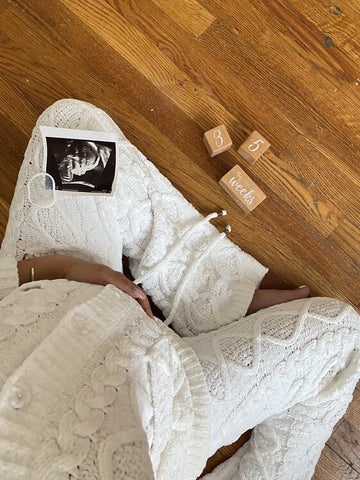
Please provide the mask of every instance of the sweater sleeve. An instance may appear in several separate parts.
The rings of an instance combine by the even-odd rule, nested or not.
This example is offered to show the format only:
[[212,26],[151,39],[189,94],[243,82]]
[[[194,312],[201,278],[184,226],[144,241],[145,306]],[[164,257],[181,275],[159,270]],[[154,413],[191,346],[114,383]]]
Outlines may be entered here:
[[17,261],[13,258],[9,257],[0,258],[0,300],[6,296],[12,291],[19,286],[19,281],[17,265]]
[[172,323],[174,330],[181,336],[191,336],[217,329],[238,319],[245,316],[254,294],[264,276],[267,272],[267,268],[222,235],[208,222],[224,211],[203,217],[167,179],[134,147],[128,147],[127,155],[122,155],[120,168],[123,173],[118,177],[122,183],[119,189],[118,202],[119,221],[123,232],[123,247],[124,255],[130,258],[129,264],[136,283],[141,283],[144,289],[164,314],[168,323]]

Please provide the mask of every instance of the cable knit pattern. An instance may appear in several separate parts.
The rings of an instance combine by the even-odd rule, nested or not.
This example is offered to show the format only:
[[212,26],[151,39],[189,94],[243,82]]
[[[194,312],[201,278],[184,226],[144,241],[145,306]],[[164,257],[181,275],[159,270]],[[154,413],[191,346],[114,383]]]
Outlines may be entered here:
[[185,339],[197,354],[205,371],[209,390],[212,397],[211,408],[211,453],[222,445],[232,443],[246,430],[255,427],[250,443],[241,448],[237,455],[216,470],[208,479],[292,479],[307,480],[311,478],[319,455],[335,424],[344,414],[360,375],[360,328],[359,315],[350,307],[336,300],[324,298],[312,298],[296,301],[262,310],[215,332]]
[[[41,316],[44,297],[43,290],[47,292],[51,304],[55,299],[64,306],[64,292],[72,291],[76,282],[37,282],[32,291],[34,301],[32,311],[38,314],[38,319],[32,318],[33,331],[28,336],[37,339],[38,346],[30,353],[21,349],[12,352],[12,374],[2,381],[0,401],[0,470],[2,480],[67,478],[71,475],[79,479],[152,479],[192,479],[201,473],[208,452],[207,395],[201,368],[195,355],[175,334],[160,322],[149,319],[133,299],[112,286],[103,288],[96,285],[97,295],[91,287],[88,300],[67,312],[42,341],[37,330],[41,330]],[[21,324],[23,297],[29,290],[16,289],[6,300],[5,309],[1,309],[1,323],[7,323],[6,309],[10,304],[21,318],[14,322]],[[182,444],[182,454],[178,450],[178,444]],[[187,458],[193,461],[184,467]],[[86,284],[78,284],[81,290]],[[41,306],[37,313],[35,305]]]
[[[203,217],[172,186],[140,152],[133,147],[128,152],[128,156],[121,159],[124,172],[122,176],[122,190],[126,192],[127,204],[119,203],[119,212],[123,212],[120,221],[126,232],[124,236],[124,253],[132,258],[130,265],[134,276],[143,278],[143,285],[167,317],[171,310],[173,301],[177,291],[181,285],[187,270],[208,247],[209,243],[218,233],[216,229],[210,225],[201,223]],[[209,331],[231,322],[245,314],[254,292],[267,270],[227,239],[222,239],[197,265],[180,299],[174,318],[173,327],[181,336],[194,335],[204,331]],[[200,225],[194,229],[191,237],[175,250],[185,232],[196,223]],[[161,260],[172,250],[174,251],[163,264]],[[153,269],[160,262],[160,268]]]
[[0,300],[8,294],[15,288],[18,286],[19,282],[17,267],[17,263],[14,258],[8,257],[3,260],[0,264]]
[[[58,101],[40,116],[31,138],[19,176],[0,257],[0,293],[5,297],[0,304],[0,477],[5,480],[66,480],[165,479],[194,480],[211,454],[220,446],[236,440],[244,430],[255,427],[250,442],[204,479],[229,480],[309,480],[326,439],[348,405],[359,374],[360,318],[353,309],[333,299],[307,299],[270,307],[245,318],[246,310],[266,269],[213,228],[126,138],[106,113],[89,104],[73,100]],[[42,167],[42,147],[38,125],[114,132],[118,138],[118,174],[114,197],[57,195],[55,206],[48,209],[34,207],[28,202],[27,183]],[[56,252],[104,263],[121,271],[122,252],[129,256],[132,271],[184,339],[157,320],[150,320],[134,300],[110,286],[104,288],[64,281],[36,282],[17,288],[16,260],[26,253],[38,255]]]
[[[152,268],[162,260],[179,242],[185,231],[204,218],[138,150],[128,142],[116,124],[103,112],[92,105],[74,100],[62,100],[49,107],[39,118],[25,154],[9,216],[9,222],[2,247],[2,256],[11,256],[21,259],[25,253],[40,254],[56,252],[78,256],[85,259],[104,263],[121,271],[122,248],[131,259],[131,269],[135,277],[144,276],[143,286],[166,316],[170,313],[176,293],[181,285],[187,270],[208,246],[209,242],[220,233],[210,224],[199,225],[187,241],[152,273]],[[63,195],[57,195],[55,205],[49,209],[37,208],[30,204],[28,197],[27,184],[32,176],[42,170],[43,152],[39,125],[92,130],[101,130],[115,133],[118,139],[117,146],[118,175],[114,197]],[[245,314],[254,292],[267,270],[256,261],[227,239],[222,239],[197,265],[185,287],[174,315],[173,328],[183,336],[211,330],[231,322]]]

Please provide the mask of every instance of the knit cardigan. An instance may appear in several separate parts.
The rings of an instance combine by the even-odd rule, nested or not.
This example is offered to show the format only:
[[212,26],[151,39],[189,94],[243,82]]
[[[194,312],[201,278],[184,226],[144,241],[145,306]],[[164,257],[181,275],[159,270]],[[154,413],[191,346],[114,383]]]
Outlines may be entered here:
[[105,287],[63,280],[39,281],[25,284],[19,287],[16,260],[3,257],[0,261],[0,446],[0,479],[5,480],[66,480],[168,479],[194,480],[201,472],[208,456],[208,398],[201,366],[192,349],[159,320],[148,318],[136,301],[110,284]]

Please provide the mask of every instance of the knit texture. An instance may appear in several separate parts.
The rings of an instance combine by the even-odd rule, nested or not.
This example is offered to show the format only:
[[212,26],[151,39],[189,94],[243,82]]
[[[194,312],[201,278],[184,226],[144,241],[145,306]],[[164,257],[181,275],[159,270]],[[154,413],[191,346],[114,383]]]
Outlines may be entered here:
[[0,300],[10,293],[14,288],[18,286],[19,281],[17,267],[17,263],[14,258],[5,258],[1,263],[0,272]]
[[337,421],[343,416],[352,397],[352,393],[360,376],[360,317],[352,308],[336,300],[327,298],[308,298],[265,309],[211,333],[184,339],[197,354],[203,367],[211,397],[210,420],[211,453],[215,452],[220,446],[231,443],[250,428],[254,428],[250,442],[241,448],[233,458],[216,469],[209,479],[224,480],[245,480],[280,479],[309,480],[312,476],[319,456]]
[[[7,296],[0,304],[1,346],[0,352],[1,372],[0,389],[0,475],[2,479],[29,479],[75,478],[80,479],[193,479],[201,472],[208,452],[207,397],[202,370],[193,351],[162,323],[147,317],[136,301],[112,286],[104,287],[60,280],[35,282],[24,285]],[[2,259],[0,266],[8,263]]]
[[[190,265],[197,264],[183,290],[174,315],[173,327],[182,336],[211,330],[235,320],[245,314],[255,292],[267,269],[227,239],[221,239],[207,256],[207,247],[219,233],[212,225],[201,223],[202,216],[141,153],[137,148],[129,143],[114,122],[102,111],[87,103],[73,100],[62,100],[49,107],[39,118],[25,154],[9,216],[9,221],[2,247],[1,255],[22,258],[24,254],[63,253],[106,264],[118,270],[122,270],[122,252],[131,258],[130,266],[134,277],[144,276],[143,286],[167,317],[170,313],[177,292],[182,284]],[[27,185],[32,176],[42,171],[43,149],[39,125],[113,132],[117,137],[117,152],[118,170],[114,197],[57,195],[55,205],[48,209],[34,207],[29,201]],[[180,242],[184,233],[195,224],[192,234],[185,242]],[[160,262],[160,268],[152,269]],[[203,254],[202,261],[196,261]]]
[[[209,455],[222,445],[231,442],[247,429],[255,427],[251,440],[236,455],[205,478],[235,480],[286,479],[309,480],[321,450],[333,427],[346,409],[359,376],[359,317],[352,308],[332,299],[309,299],[276,306],[244,317],[255,290],[267,270],[211,226],[125,137],[105,113],[89,104],[72,100],[63,100],[48,108],[38,120],[27,150],[15,193],[0,256],[21,259],[25,253],[40,254],[58,252],[104,263],[121,271],[122,252],[129,256],[132,271],[166,316],[173,319],[173,327],[183,340],[162,324],[150,321],[131,298],[110,288],[91,291],[86,285],[69,282],[41,282],[22,287],[4,299],[3,341],[4,383],[0,404],[4,416],[0,450],[5,478],[23,478],[33,468],[32,478],[69,478],[69,474],[79,479],[142,478],[196,478]],[[115,194],[112,198],[66,196],[58,195],[54,206],[49,209],[34,208],[27,199],[27,181],[41,169],[43,155],[38,125],[110,131],[118,135],[118,173]],[[4,272],[0,276],[10,280],[1,287],[5,293],[14,285],[16,274],[9,272],[12,260],[4,260]],[[31,410],[37,406],[45,412],[44,421]],[[45,432],[46,449],[40,442],[39,431]],[[41,466],[47,460],[52,477]],[[44,396],[44,408],[34,401]],[[19,476],[10,476],[15,464]],[[19,438],[22,430],[29,442]],[[24,345],[23,349],[10,347],[19,344]]]

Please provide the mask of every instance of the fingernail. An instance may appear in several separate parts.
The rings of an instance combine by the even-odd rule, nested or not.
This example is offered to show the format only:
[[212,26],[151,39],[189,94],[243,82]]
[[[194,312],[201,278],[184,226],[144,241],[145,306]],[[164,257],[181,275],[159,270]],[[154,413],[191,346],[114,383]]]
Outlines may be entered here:
[[134,297],[140,299],[145,300],[146,298],[146,297],[145,293],[141,290],[136,289],[134,293]]
[[307,286],[308,285],[303,285],[297,288],[300,288],[298,289],[302,288],[306,288]]

